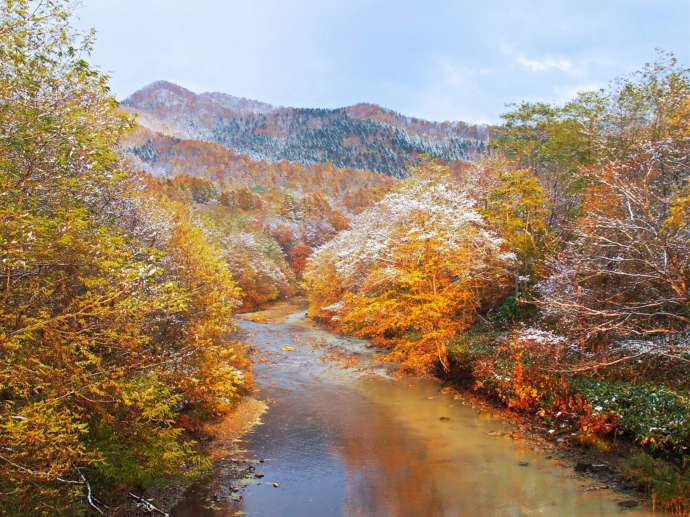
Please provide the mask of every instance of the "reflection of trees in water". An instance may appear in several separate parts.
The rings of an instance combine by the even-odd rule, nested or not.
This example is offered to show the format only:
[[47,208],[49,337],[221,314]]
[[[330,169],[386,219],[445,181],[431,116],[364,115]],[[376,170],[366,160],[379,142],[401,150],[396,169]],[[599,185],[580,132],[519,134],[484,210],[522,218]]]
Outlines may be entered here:
[[[368,385],[367,393],[375,400],[384,397],[386,403],[343,410],[337,452],[346,470],[347,484],[343,513],[349,515],[422,516],[484,514],[514,515],[533,510],[547,502],[539,490],[545,481],[537,469],[517,469],[517,459],[509,446],[497,442],[483,432],[470,432],[471,422],[465,422],[468,432],[459,432],[438,421],[445,407],[442,403],[425,401],[426,391],[417,386],[410,390],[398,382],[379,386]],[[567,493],[577,485],[551,487],[559,496],[551,497],[567,507],[577,502],[576,493]],[[505,453],[497,452],[502,447],[506,447]]]
[[437,445],[433,442],[422,443],[397,425],[391,414],[383,411],[348,413],[347,424],[343,426],[338,452],[347,472],[347,492],[343,510],[346,515],[438,515],[444,513],[444,498],[437,484],[437,479],[448,474],[446,466],[435,462],[429,450]]

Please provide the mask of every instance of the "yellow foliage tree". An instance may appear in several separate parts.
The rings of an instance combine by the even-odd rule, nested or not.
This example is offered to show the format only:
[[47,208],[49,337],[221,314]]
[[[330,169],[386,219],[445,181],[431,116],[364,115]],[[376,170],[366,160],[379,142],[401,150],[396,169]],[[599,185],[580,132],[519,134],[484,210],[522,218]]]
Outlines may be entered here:
[[490,190],[485,200],[485,205],[481,212],[489,224],[496,229],[505,240],[508,247],[518,255],[521,274],[532,275],[544,254],[548,235],[547,220],[548,214],[547,199],[537,177],[527,169],[520,170],[503,170],[497,173],[497,185]]
[[2,514],[33,515],[67,515],[83,513],[85,504],[97,507],[92,490],[111,495],[111,505],[128,488],[152,484],[166,478],[196,475],[209,462],[197,453],[182,427],[197,417],[227,410],[250,380],[246,373],[247,361],[240,346],[229,340],[231,310],[239,304],[239,294],[217,249],[173,207],[129,194],[136,189],[115,153],[119,137],[131,126],[108,93],[107,78],[86,63],[91,41],[74,33],[69,24],[69,2],[61,1],[0,0],[0,342],[0,485]]

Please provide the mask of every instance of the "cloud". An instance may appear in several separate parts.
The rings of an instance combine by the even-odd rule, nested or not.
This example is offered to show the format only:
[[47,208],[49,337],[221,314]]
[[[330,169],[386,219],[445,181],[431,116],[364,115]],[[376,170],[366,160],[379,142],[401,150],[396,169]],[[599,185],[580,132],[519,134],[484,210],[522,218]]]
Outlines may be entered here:
[[570,75],[582,75],[587,67],[584,62],[580,61],[576,63],[571,59],[560,56],[547,55],[542,57],[529,57],[511,44],[504,43],[499,46],[500,52],[510,60],[513,64],[518,66],[531,72],[543,72],[554,71],[564,73]]
[[487,107],[492,105],[482,80],[494,73],[493,69],[479,67],[459,62],[458,56],[438,55],[430,59],[424,73],[420,74],[420,84],[408,90],[409,99],[407,104],[399,107],[405,114],[436,121],[463,120],[479,123],[496,123],[497,116]]
[[567,73],[571,73],[575,71],[575,67],[568,59],[562,58],[552,58],[550,57],[542,59],[531,59],[522,55],[517,57],[517,63],[523,67],[528,69],[534,72],[538,72],[550,70],[556,70]]
[[442,78],[447,85],[455,87],[460,86],[467,83],[468,77],[468,70],[464,67],[458,65],[447,59],[441,58],[436,60],[437,65],[440,69]]
[[447,57],[436,57],[433,61],[437,67],[438,73],[446,85],[455,87],[472,85],[472,87],[477,87],[478,78],[483,77],[492,76],[496,74],[496,70],[492,68],[482,67],[477,68],[469,66],[462,65]]
[[590,82],[586,83],[581,83],[572,85],[556,86],[553,90],[555,101],[560,103],[567,102],[575,98],[579,93],[596,91],[602,89],[606,85],[596,82]]

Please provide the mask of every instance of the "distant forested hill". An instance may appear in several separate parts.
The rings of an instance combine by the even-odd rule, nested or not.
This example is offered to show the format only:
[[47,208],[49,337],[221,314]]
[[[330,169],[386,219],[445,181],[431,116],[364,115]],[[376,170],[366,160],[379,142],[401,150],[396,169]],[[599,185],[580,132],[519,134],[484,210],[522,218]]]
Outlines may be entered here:
[[180,138],[218,143],[237,152],[260,160],[275,161],[285,160],[302,163],[330,162],[337,167],[366,169],[396,177],[405,177],[407,165],[416,161],[420,154],[426,154],[449,161],[470,160],[485,150],[489,130],[487,126],[468,125],[462,122],[432,122],[404,116],[372,104],[362,104],[336,109],[284,108],[220,93],[208,93],[196,94],[170,82],[158,81],[138,91],[122,102],[123,107],[138,115],[140,124],[163,134]]

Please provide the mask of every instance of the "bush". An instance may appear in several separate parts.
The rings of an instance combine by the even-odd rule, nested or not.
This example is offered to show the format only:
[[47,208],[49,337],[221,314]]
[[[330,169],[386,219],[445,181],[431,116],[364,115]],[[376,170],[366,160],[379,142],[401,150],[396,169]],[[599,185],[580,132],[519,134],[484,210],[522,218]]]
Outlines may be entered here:
[[561,375],[554,372],[564,352],[565,342],[563,338],[542,330],[529,328],[517,328],[511,337],[497,343],[492,354],[479,358],[473,368],[473,374],[478,388],[498,398],[509,407],[520,411],[535,412],[543,410],[550,412],[564,411],[568,402],[568,394]]
[[481,359],[492,355],[496,347],[495,343],[499,334],[495,331],[491,331],[486,329],[477,329],[458,335],[448,346],[447,354],[450,366],[450,370],[449,375],[456,381],[464,384],[474,380],[473,372],[476,362]]
[[579,376],[570,383],[571,389],[583,396],[596,413],[611,413],[617,415],[620,420],[620,428],[632,436],[637,443],[654,449],[686,454],[690,445],[690,403],[679,394],[662,385],[638,385],[627,383],[612,383]]
[[637,487],[649,493],[652,497],[654,504],[660,503],[662,507],[679,515],[685,515],[690,509],[690,473],[686,471],[681,471],[661,460],[654,458],[643,452],[636,452],[622,462],[622,472],[625,477],[637,485]]

